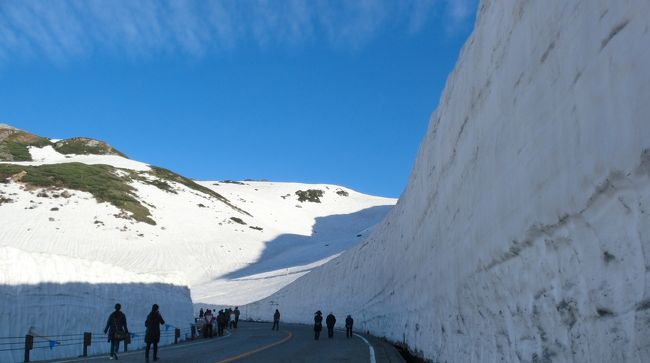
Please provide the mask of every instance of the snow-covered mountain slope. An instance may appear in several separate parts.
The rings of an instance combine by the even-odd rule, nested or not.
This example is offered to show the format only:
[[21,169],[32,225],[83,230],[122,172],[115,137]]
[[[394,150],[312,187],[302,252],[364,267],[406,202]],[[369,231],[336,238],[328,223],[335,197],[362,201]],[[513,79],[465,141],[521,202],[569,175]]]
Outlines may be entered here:
[[[110,147],[89,149],[95,142],[82,139],[82,145],[73,147],[88,154],[62,154],[52,141],[21,132],[19,139],[5,127],[5,131],[21,143],[3,148],[25,161],[0,161],[0,266],[4,275],[0,285],[0,311],[16,311],[16,301],[30,300],[29,307],[48,306],[51,316],[64,316],[69,323],[59,326],[37,315],[18,320],[7,314],[0,314],[0,335],[20,336],[31,327],[48,334],[87,331],[89,320],[85,314],[75,320],[67,318],[74,311],[64,296],[82,309],[96,315],[92,328],[100,331],[114,303],[120,300],[126,313],[139,326],[152,302],[159,302],[162,312],[186,325],[192,320],[190,292],[194,302],[223,305],[243,304],[265,297],[362,240],[374,225],[381,221],[396,201],[392,199],[369,196],[338,186],[256,181],[195,182],[164,169],[127,159]],[[30,270],[27,274],[19,268],[23,260]]]
[[650,292],[648,288],[650,264],[650,100],[650,2],[644,0],[534,1],[481,1],[474,30],[464,48],[432,118],[406,189],[397,205],[365,241],[268,298],[247,308],[250,313],[268,319],[272,311],[268,301],[277,302],[285,320],[310,322],[315,310],[332,311],[340,318],[352,313],[358,328],[405,344],[426,358],[442,362],[650,362]]

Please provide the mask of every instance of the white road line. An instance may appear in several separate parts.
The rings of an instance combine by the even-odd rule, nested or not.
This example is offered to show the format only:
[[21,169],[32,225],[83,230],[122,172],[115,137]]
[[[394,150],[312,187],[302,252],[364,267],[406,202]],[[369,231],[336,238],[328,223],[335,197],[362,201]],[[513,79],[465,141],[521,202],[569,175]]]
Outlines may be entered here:
[[376,363],[375,352],[373,346],[363,337],[362,336],[355,333],[354,334],[354,335],[361,339],[369,346],[370,358],[370,363]]

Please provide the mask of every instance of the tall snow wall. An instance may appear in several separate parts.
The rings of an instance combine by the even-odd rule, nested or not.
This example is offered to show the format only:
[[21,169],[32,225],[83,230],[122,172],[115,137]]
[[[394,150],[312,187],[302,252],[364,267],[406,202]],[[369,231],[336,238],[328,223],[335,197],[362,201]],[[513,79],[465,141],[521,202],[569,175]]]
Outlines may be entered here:
[[285,321],[311,322],[314,310],[333,311],[341,322],[348,313],[356,319],[356,328],[402,343],[429,360],[444,362],[650,362],[650,278],[650,190],[650,2],[646,0],[521,1],[517,0],[480,1],[475,28],[462,51],[432,118],[405,190],[397,206],[366,241],[265,300],[245,308],[251,317],[268,319],[277,306]]
[[135,273],[97,261],[82,260],[60,255],[32,253],[0,245],[0,363],[24,362],[24,336],[31,333],[34,337],[34,348],[30,353],[31,361],[76,357],[82,354],[84,332],[92,332],[92,343],[88,350],[89,355],[109,353],[110,346],[103,331],[109,315],[113,312],[115,303],[120,303],[127,318],[127,324],[130,332],[135,334],[129,349],[141,348],[144,344],[144,322],[154,303],[159,304],[161,313],[168,325],[162,328],[161,345],[173,342],[174,327],[180,328],[184,334],[189,332],[190,325],[193,321],[192,302],[189,289],[184,285],[168,282],[159,276]]

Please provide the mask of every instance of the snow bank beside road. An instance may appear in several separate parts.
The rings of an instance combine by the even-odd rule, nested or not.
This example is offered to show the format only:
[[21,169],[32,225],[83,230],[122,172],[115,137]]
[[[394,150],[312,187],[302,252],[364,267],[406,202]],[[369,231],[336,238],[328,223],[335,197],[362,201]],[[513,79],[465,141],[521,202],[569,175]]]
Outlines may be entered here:
[[646,1],[481,1],[476,25],[450,77],[420,149],[407,188],[396,206],[366,241],[260,303],[248,307],[249,314],[268,319],[273,303],[278,305],[286,321],[310,322],[315,310],[334,311],[340,318],[351,312],[358,328],[403,343],[433,361],[464,362],[506,361],[511,362],[650,362],[650,295],[648,291],[650,251],[650,102],[650,48],[641,45],[650,43],[650,4]]
[[[21,337],[31,331],[35,336],[35,348],[31,353],[31,360],[41,360],[81,355],[83,332],[93,332],[93,343],[89,349],[90,354],[108,353],[109,348],[103,330],[115,303],[121,303],[131,332],[136,333],[144,331],[144,321],[153,303],[158,303],[166,322],[172,326],[187,329],[193,320],[192,303],[188,288],[155,275],[138,274],[96,261],[87,261],[57,255],[27,253],[15,248],[0,247],[0,316],[2,337],[10,336]],[[2,349],[17,348],[13,351],[0,351],[0,362],[22,362],[24,339],[1,339]],[[50,350],[48,340],[58,341],[56,345]],[[143,340],[137,336],[132,343],[136,346]],[[163,344],[172,341],[172,337],[165,337]]]

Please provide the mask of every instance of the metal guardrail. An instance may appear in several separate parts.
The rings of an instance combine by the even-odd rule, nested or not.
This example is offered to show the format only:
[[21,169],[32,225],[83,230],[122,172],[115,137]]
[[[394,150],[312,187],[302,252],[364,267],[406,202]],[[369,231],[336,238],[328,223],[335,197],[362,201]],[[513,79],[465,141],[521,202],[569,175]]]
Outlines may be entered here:
[[[88,347],[95,343],[106,342],[107,339],[104,333],[90,332],[71,334],[47,335],[37,334],[30,329],[29,333],[22,337],[0,337],[0,352],[15,351],[24,350],[24,362],[30,362],[30,352],[34,350],[47,349],[53,350],[57,347],[80,346],[82,353],[79,357],[86,357],[88,354]],[[190,324],[190,328],[181,329],[170,324],[165,324],[163,333],[161,331],[161,338],[174,338],[173,344],[178,344],[179,341],[188,340],[193,340],[197,338],[197,329],[195,324]],[[145,331],[138,332],[129,332],[124,340],[124,352],[128,352],[128,346],[137,342],[141,339],[144,345]]]

